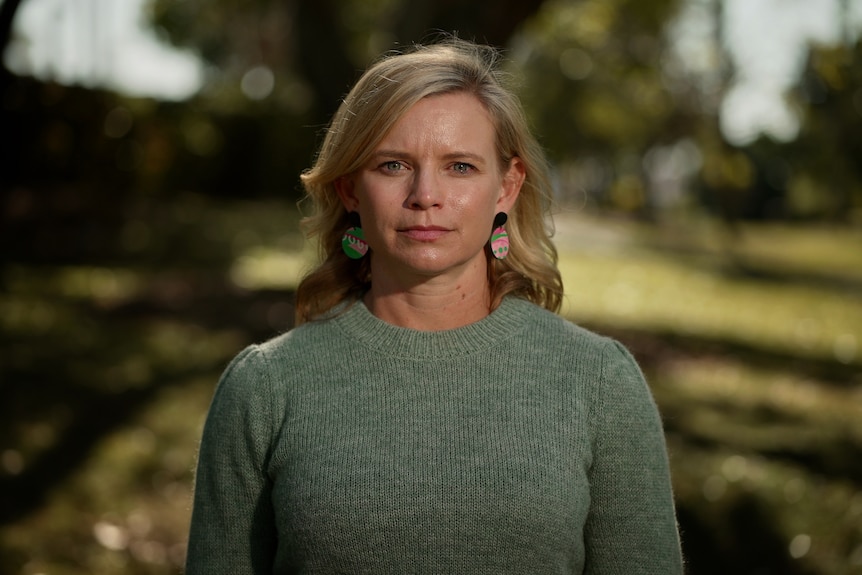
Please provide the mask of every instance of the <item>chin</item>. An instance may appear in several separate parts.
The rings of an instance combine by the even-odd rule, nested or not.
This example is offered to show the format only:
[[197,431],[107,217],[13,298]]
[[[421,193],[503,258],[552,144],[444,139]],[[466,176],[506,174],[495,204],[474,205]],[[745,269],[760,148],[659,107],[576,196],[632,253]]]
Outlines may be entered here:
[[463,259],[450,257],[446,257],[438,253],[426,253],[419,255],[415,254],[410,258],[404,262],[404,265],[415,273],[431,277],[444,274],[448,272],[458,270],[465,271],[476,265],[481,265],[484,274],[484,265],[486,261],[483,253],[481,258],[473,258]]

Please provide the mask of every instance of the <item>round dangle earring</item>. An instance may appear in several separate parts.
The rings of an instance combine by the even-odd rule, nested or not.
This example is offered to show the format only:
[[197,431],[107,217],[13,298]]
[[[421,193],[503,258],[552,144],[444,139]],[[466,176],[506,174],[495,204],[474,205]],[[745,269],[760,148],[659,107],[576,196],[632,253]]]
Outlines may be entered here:
[[499,260],[503,260],[507,257],[509,249],[509,238],[504,226],[507,220],[507,214],[503,212],[499,212],[495,217],[493,225],[493,229],[490,241],[491,250],[493,257]]
[[342,249],[347,256],[352,259],[360,259],[365,256],[368,251],[369,247],[364,238],[364,234],[361,226],[359,214],[354,211],[350,211],[348,217],[351,227],[347,229],[342,238]]

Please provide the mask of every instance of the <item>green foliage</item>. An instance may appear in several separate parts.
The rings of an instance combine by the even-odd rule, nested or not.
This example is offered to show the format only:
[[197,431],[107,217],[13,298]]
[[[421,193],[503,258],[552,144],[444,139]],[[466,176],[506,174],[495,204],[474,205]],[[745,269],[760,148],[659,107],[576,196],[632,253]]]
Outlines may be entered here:
[[823,46],[812,46],[803,78],[795,96],[803,120],[801,132],[797,140],[786,147],[788,160],[793,162],[794,172],[787,187],[787,212],[792,216],[808,218],[825,218],[834,220],[855,222],[862,221],[862,150],[862,39],[853,45]]
[[[422,38],[431,30],[458,30],[462,36],[491,40],[508,47],[520,93],[532,122],[558,169],[560,199],[653,217],[666,208],[698,205],[732,222],[752,218],[825,218],[855,223],[858,219],[862,181],[859,171],[859,49],[848,46],[812,46],[807,71],[793,98],[804,124],[797,141],[786,143],[761,140],[739,147],[727,143],[718,129],[717,104],[722,82],[730,82],[732,70],[711,71],[711,84],[699,76],[706,72],[681,68],[672,30],[687,4],[681,0],[550,0],[509,7],[506,25],[490,20],[483,2],[452,13],[429,0],[410,3],[400,0],[326,0],[316,3],[277,1],[170,2],[154,0],[153,16],[175,42],[196,47],[212,66],[207,86],[199,99],[199,110],[212,116],[242,116],[259,126],[246,133],[262,142],[282,142],[296,160],[291,167],[296,173],[308,164],[316,144],[313,127],[320,130],[359,71],[381,52]],[[696,151],[674,177],[677,191],[669,192],[663,175],[669,164],[654,161],[664,150],[684,146]],[[184,138],[210,148],[237,139],[220,127],[207,138],[206,122],[197,121]],[[255,100],[248,87],[258,73],[272,80],[272,91]],[[268,155],[279,146],[261,146],[259,161],[266,174],[282,174],[268,169],[278,160]],[[704,9],[707,18],[720,18],[721,3]],[[701,39],[720,51],[720,37]],[[218,154],[209,156],[214,164],[225,165]],[[502,5],[495,14],[508,12]]]
[[515,51],[519,75],[523,76],[523,100],[531,113],[537,130],[556,159],[585,154],[586,152],[611,155],[626,150],[644,151],[650,141],[657,140],[672,107],[669,93],[663,88],[659,60],[662,44],[660,23],[672,13],[675,2],[605,2],[585,0],[576,2],[548,2],[517,41],[524,49]]
[[650,193],[648,179],[638,161],[656,146],[673,142],[682,136],[674,127],[678,122],[674,97],[665,84],[662,65],[667,40],[663,31],[664,23],[676,12],[678,1],[668,0],[647,2],[580,0],[544,2],[541,10],[514,40],[513,56],[517,75],[523,78],[520,92],[536,131],[563,174],[572,173],[575,179],[563,178],[560,184],[562,198],[571,197],[575,189],[584,187],[579,176],[590,167],[581,164],[587,157],[604,166],[602,179],[585,192],[600,205],[634,211],[645,210]]

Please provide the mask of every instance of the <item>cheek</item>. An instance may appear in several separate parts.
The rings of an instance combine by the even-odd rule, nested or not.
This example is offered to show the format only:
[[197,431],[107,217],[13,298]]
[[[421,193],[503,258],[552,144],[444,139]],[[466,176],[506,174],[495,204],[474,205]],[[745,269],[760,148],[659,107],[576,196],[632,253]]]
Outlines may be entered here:
[[362,188],[362,192],[358,194],[361,213],[366,213],[373,215],[377,218],[382,218],[389,217],[402,206],[403,202],[404,193],[400,187],[393,183],[388,184],[377,182],[372,186],[367,186]]
[[395,211],[392,206],[382,203],[378,200],[371,200],[367,198],[361,203],[359,211],[362,227],[366,240],[372,248],[380,247],[391,230],[395,227],[397,223]]
[[476,190],[470,197],[465,199],[464,206],[464,211],[469,212],[470,216],[475,219],[476,223],[486,221],[489,228],[498,209],[497,204],[497,200],[500,196],[498,188],[492,187],[487,189]]
[[449,199],[449,205],[451,209],[463,213],[469,213],[476,218],[485,212],[493,211],[495,207],[497,198],[499,197],[499,188],[485,185],[467,188],[453,195]]

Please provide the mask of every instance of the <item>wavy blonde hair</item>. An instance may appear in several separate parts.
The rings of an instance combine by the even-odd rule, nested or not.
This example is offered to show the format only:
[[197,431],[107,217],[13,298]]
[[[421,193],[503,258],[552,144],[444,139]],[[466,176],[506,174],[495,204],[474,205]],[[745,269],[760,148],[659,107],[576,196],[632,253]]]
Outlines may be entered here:
[[378,144],[404,113],[420,100],[428,96],[464,92],[474,95],[487,109],[495,126],[497,148],[501,169],[506,169],[513,157],[519,157],[525,168],[526,178],[506,224],[510,243],[509,256],[497,261],[486,248],[492,309],[496,308],[506,295],[516,295],[552,311],[558,311],[562,302],[563,288],[548,218],[552,197],[549,168],[544,152],[530,131],[520,103],[512,91],[506,88],[498,51],[491,47],[455,38],[447,38],[427,46],[415,46],[411,51],[386,55],[364,73],[345,98],[331,121],[313,167],[302,173],[301,180],[314,211],[301,222],[307,236],[318,238],[321,264],[304,277],[298,287],[296,297],[296,324],[320,318],[340,303],[360,298],[371,283],[369,259],[352,260],[343,253],[340,239],[349,225],[348,216],[335,191],[334,183],[340,178],[351,174],[367,163]]

